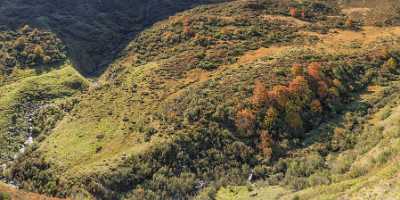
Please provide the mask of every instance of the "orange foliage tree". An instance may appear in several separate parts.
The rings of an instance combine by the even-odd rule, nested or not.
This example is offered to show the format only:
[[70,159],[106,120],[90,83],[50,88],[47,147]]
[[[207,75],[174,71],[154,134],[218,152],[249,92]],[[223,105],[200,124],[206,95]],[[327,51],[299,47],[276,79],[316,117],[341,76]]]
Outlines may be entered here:
[[277,104],[283,108],[285,107],[289,99],[289,95],[288,93],[289,91],[287,87],[282,85],[277,85],[271,90],[273,91],[268,92],[268,98],[272,100],[275,100]]
[[310,63],[307,68],[307,72],[309,76],[310,76],[314,79],[318,81],[322,80],[321,71],[321,65],[320,63],[312,62],[314,63]]
[[272,143],[273,141],[271,135],[266,131],[261,131],[259,139],[260,139],[260,142],[259,147],[263,155],[268,159],[270,159],[272,156]]
[[255,115],[251,110],[247,109],[242,109],[237,113],[235,122],[237,128],[247,132],[253,130],[255,125],[256,120],[256,116]]
[[312,91],[309,86],[308,81],[303,77],[305,76],[298,76],[290,82],[288,88],[292,98],[291,98],[297,106],[301,107],[305,105],[310,99],[312,95]]
[[266,102],[268,97],[268,93],[262,82],[256,79],[255,84],[253,91],[253,96],[251,98],[251,102],[255,105],[259,106]]

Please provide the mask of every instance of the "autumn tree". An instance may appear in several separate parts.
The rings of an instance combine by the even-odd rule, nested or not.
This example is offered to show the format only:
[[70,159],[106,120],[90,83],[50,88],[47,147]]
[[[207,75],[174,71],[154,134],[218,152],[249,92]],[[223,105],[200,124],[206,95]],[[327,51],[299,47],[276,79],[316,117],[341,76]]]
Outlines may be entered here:
[[297,132],[302,132],[303,126],[303,121],[299,112],[294,111],[290,110],[289,109],[286,113],[285,120],[287,124],[289,127]]
[[397,60],[392,57],[393,58],[391,58],[387,61],[386,61],[382,67],[383,70],[384,68],[384,70],[392,73],[396,71],[398,67],[398,64]]
[[256,79],[253,91],[253,96],[251,98],[251,102],[255,105],[259,106],[266,102],[267,101],[268,93],[264,85],[261,81],[257,80]]
[[192,30],[191,29],[191,21],[189,17],[187,16],[185,17],[184,17],[183,21],[182,25],[183,23],[183,31],[185,35],[186,36],[190,37],[194,36],[194,34]]
[[266,131],[261,131],[259,138],[260,139],[259,148],[261,151],[264,157],[269,160],[270,159],[271,159],[273,153],[272,150],[272,145],[273,141],[271,135]]
[[342,82],[340,80],[336,79],[335,78],[332,82],[334,86],[340,90],[343,90],[344,89],[343,86]]
[[16,39],[14,43],[14,48],[18,50],[23,50],[26,44],[26,39],[24,37],[20,37]]
[[312,62],[314,63],[310,63],[307,68],[307,72],[309,76],[318,81],[322,80],[321,69],[321,64],[316,62]]
[[327,96],[329,92],[328,89],[329,91],[329,87],[324,81],[320,80],[322,81],[318,81],[317,83],[318,85],[318,89],[317,87],[318,91],[317,92],[319,97],[322,99],[326,97],[327,97]]
[[289,83],[288,90],[289,91],[292,98],[290,99],[294,102],[293,103],[300,107],[304,106],[310,99],[312,95],[312,91],[309,86],[308,81],[302,76],[298,76],[295,78]]
[[284,108],[289,100],[288,89],[286,86],[280,85],[276,85],[278,86],[273,87],[272,91],[268,92],[268,98],[275,101],[280,107]]
[[345,27],[348,28],[353,28],[354,24],[353,20],[349,18],[347,19],[346,19],[345,23]]
[[242,109],[237,113],[235,122],[236,126],[239,130],[243,131],[248,134],[253,130],[255,126],[256,118],[255,114],[251,110],[247,109]]
[[306,17],[306,12],[304,8],[301,10],[301,16],[304,20]]
[[267,109],[266,114],[264,119],[264,123],[263,123],[266,129],[271,130],[274,125],[278,119],[279,115],[279,111],[275,108],[272,106]]
[[39,45],[36,45],[33,51],[34,54],[39,57],[43,57],[44,56],[44,52],[43,48]]
[[299,64],[295,63],[297,64],[293,64],[291,70],[291,72],[293,76],[299,76],[303,75],[303,68],[301,64]]
[[321,103],[318,99],[315,99],[311,102],[310,107],[311,112],[316,113],[321,113],[323,110]]
[[289,12],[290,16],[295,17],[297,16],[297,8],[295,7],[289,7]]

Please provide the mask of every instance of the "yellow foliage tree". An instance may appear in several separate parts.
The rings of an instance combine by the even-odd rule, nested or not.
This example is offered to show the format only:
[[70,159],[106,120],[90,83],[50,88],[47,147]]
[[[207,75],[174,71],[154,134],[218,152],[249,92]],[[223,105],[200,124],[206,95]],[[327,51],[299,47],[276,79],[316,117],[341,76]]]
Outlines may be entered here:
[[294,64],[293,63],[291,70],[291,72],[293,76],[302,76],[303,74],[303,66],[302,68],[301,64],[296,64],[298,63]]
[[267,109],[265,117],[264,122],[265,127],[270,130],[276,122],[278,118],[279,114],[278,110],[271,106]]

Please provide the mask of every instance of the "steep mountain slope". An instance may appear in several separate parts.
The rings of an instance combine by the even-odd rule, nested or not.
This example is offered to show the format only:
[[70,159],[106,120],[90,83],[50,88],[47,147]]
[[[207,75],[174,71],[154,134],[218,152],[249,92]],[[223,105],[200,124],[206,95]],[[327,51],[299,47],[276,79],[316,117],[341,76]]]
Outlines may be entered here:
[[11,160],[22,147],[27,138],[31,136],[37,136],[38,132],[43,131],[39,129],[34,130],[30,127],[32,115],[45,106],[43,104],[59,99],[66,98],[87,87],[87,83],[81,75],[75,70],[71,66],[64,52],[64,47],[58,38],[53,34],[33,29],[27,26],[17,32],[11,31],[4,31],[0,32],[1,41],[0,56],[0,153],[0,161],[2,165],[4,161]]
[[0,2],[0,24],[13,28],[17,28],[26,24],[44,29],[50,30],[58,35],[63,41],[68,48],[71,58],[75,65],[79,70],[87,75],[99,75],[104,69],[133,36],[155,22],[165,18],[175,13],[189,8],[195,5],[212,2],[215,0],[181,0],[177,1],[165,0],[109,0],[105,1],[101,0],[88,0],[84,1],[76,0],[58,0],[54,1],[40,0],[5,0]]
[[[386,132],[375,120],[384,118],[389,129],[395,127],[396,118],[395,109],[388,114],[385,110],[397,106],[396,85],[398,79],[400,54],[400,31],[395,20],[389,20],[384,27],[364,26],[370,19],[341,13],[342,9],[350,9],[361,4],[341,4],[337,1],[276,1],[272,0],[250,1],[245,0],[199,6],[159,22],[137,35],[117,57],[102,76],[87,88],[88,83],[71,68],[67,59],[45,71],[26,78],[21,75],[4,85],[6,108],[12,107],[6,102],[22,102],[20,95],[12,95],[33,92],[31,79],[35,79],[52,98],[33,97],[41,100],[39,112],[29,113],[33,122],[26,125],[35,130],[35,143],[24,152],[8,163],[2,174],[8,180],[27,190],[63,197],[98,199],[230,199],[235,197],[263,199],[277,197],[301,199],[316,198],[335,199],[361,196],[381,189],[384,183],[396,183],[397,166],[390,163],[395,163],[396,137]],[[23,119],[29,105],[22,108],[18,119]],[[392,187],[390,192],[381,195],[396,196],[397,189]],[[258,182],[256,186],[243,187],[249,180]],[[49,84],[41,81],[49,81],[60,87],[43,87]],[[397,18],[395,11],[382,17]],[[17,120],[15,124],[24,129],[25,125]],[[7,121],[13,122],[13,117],[6,113]],[[389,154],[380,147],[385,145]],[[372,154],[375,160],[369,163]]]

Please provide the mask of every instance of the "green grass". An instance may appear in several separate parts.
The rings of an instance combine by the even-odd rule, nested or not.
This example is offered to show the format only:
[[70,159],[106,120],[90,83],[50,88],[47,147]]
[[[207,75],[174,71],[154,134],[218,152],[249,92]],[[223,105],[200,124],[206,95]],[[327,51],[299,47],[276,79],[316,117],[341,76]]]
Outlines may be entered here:
[[[35,103],[42,102],[50,102],[56,99],[61,99],[73,95],[83,88],[87,87],[89,83],[70,65],[66,65],[59,68],[43,74],[37,75],[33,75],[21,78],[14,82],[0,87],[0,93],[2,94],[0,97],[0,136],[5,144],[0,147],[5,148],[11,148],[9,153],[14,153],[17,149],[17,147],[9,144],[6,146],[7,142],[14,141],[18,139],[22,142],[26,136],[24,133],[18,133],[14,137],[16,138],[8,138],[7,131],[11,126],[21,126],[18,124],[14,124],[12,118],[18,118],[19,114],[16,108],[22,104],[29,102]],[[77,85],[79,86],[78,88],[74,87]]]
[[251,191],[249,191],[249,187],[243,186],[230,186],[222,188],[218,191],[218,192],[216,196],[216,200],[246,200],[250,199],[255,200],[272,200],[279,199],[284,195],[291,192],[291,191],[279,186],[270,187],[266,187],[262,188],[263,187],[253,186],[251,187]]
[[[82,103],[78,104],[71,114],[60,122],[54,129],[51,134],[41,145],[40,149],[44,154],[45,158],[61,167],[64,170],[63,175],[68,176],[79,176],[79,174],[86,174],[98,171],[106,171],[121,162],[121,157],[143,152],[152,144],[143,142],[144,138],[143,130],[141,130],[144,125],[145,111],[151,108],[143,104],[134,104],[128,108],[125,105],[136,97],[128,98],[122,89],[118,88],[110,88],[101,81],[99,81],[100,89],[89,89],[89,93],[82,96]],[[152,63],[147,65],[138,67],[129,72],[129,77],[124,84],[128,85],[137,84],[141,85],[145,84],[146,73],[158,67],[157,63]],[[148,100],[137,96],[136,100]],[[101,151],[95,151],[100,147]]]

